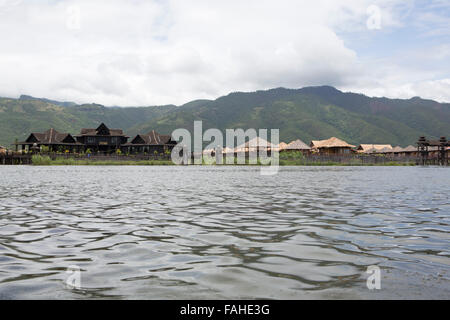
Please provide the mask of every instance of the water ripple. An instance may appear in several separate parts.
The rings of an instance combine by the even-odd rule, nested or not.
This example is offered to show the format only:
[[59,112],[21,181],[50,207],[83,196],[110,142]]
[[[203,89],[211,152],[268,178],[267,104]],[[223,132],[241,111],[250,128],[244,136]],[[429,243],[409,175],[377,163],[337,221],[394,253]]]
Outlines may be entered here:
[[[247,298],[291,299],[306,298],[450,298],[450,183],[450,171],[444,168],[348,167],[283,167],[277,176],[261,176],[257,167],[50,167],[2,166],[0,174],[0,299],[37,298],[69,299],[88,298],[204,299]],[[382,290],[373,293],[365,287],[368,265],[379,265],[382,270]],[[70,289],[65,285],[68,267],[76,265],[81,269],[81,289]]]

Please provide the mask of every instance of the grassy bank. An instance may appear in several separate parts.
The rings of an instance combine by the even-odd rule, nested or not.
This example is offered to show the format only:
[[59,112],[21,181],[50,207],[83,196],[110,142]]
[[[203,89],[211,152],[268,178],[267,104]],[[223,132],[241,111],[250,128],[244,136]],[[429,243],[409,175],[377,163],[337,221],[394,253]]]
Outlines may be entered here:
[[321,162],[307,162],[300,160],[280,160],[280,166],[413,166],[417,165],[413,162],[396,162],[392,161],[375,163],[365,163],[360,161],[338,162],[327,161]]
[[[32,160],[32,164],[36,166],[67,165],[95,165],[106,166],[110,165],[114,166],[123,165],[174,165],[173,161],[167,160],[102,160],[77,159],[73,158],[61,158],[53,160],[48,156],[38,155],[33,155]],[[319,161],[307,161],[305,158],[300,157],[296,158],[287,158],[279,160],[279,165],[282,166],[412,166],[417,165],[413,162],[397,162],[391,161],[375,163],[365,163],[358,159],[351,159],[347,162]],[[249,165],[258,166],[262,164],[259,161],[255,164],[250,164],[248,159],[245,164],[237,164],[237,157],[234,160],[234,165]],[[215,165],[215,162],[211,159],[206,160],[203,161],[203,165]],[[225,160],[223,165],[227,165]]]
[[61,158],[53,160],[49,156],[33,155],[32,160],[32,164],[37,166],[52,165],[98,165],[102,166],[111,165],[115,166],[120,165],[173,165],[172,161],[168,160],[141,160],[137,161],[123,160],[114,160],[100,161],[83,159],[67,158]]
[[279,161],[280,166],[412,166],[416,165],[415,162],[382,161],[387,159],[382,158],[376,159],[378,161],[369,160],[368,158],[360,157],[351,157],[342,161],[333,161],[322,159],[322,161],[316,161],[311,159],[306,158],[300,151],[295,151],[287,153],[280,153]]

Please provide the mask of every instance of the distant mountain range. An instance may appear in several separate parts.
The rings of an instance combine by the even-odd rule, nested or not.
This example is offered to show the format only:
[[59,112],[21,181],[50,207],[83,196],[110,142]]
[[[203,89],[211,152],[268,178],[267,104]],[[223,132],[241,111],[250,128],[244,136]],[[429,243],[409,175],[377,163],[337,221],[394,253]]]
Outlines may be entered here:
[[155,130],[163,134],[169,134],[176,128],[192,129],[194,120],[203,120],[203,129],[216,128],[223,130],[230,128],[280,128],[280,141],[288,142],[299,138],[308,143],[312,140],[323,139],[335,136],[352,144],[366,143],[373,144],[383,143],[404,146],[415,143],[420,135],[424,135],[430,138],[445,136],[450,137],[450,103],[441,103],[416,97],[409,99],[372,98],[361,94],[345,93],[328,86],[297,89],[280,88],[246,93],[242,92],[231,93],[215,100],[196,100],[180,106],[173,105],[141,107],[107,107],[96,104],[78,104],[71,102],[61,102],[22,95],[19,99],[0,98],[0,145],[9,146],[16,139],[24,139],[31,132],[40,132],[52,127],[61,132],[69,132],[75,134],[83,127],[95,127],[102,121],[111,128],[121,128],[130,136]]

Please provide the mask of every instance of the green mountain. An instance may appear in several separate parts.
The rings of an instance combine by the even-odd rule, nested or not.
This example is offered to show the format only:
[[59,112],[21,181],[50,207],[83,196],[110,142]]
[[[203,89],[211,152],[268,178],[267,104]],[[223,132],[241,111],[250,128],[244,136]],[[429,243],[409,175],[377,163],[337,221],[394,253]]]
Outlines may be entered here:
[[25,95],[21,95],[19,99],[20,100],[21,100],[40,101],[49,103],[62,106],[74,106],[77,104],[73,102],[66,102],[68,101],[63,102],[52,100],[44,98],[36,98],[31,96]]
[[121,128],[125,130],[140,123],[146,123],[154,118],[163,116],[164,114],[175,110],[176,106],[170,105],[166,106],[121,108],[119,107],[107,107],[96,104],[88,104],[78,105],[66,104],[66,106],[51,102],[46,99],[40,99],[32,98],[20,99],[0,98],[0,144],[9,147],[14,142],[16,138],[20,141],[25,139],[32,132],[42,132],[52,127],[61,132],[68,132],[74,134],[79,133],[81,128],[88,128],[97,127],[101,122],[105,122],[110,128]]
[[372,98],[361,94],[345,93],[328,86],[297,89],[278,88],[269,90],[252,92],[237,92],[212,100],[196,100],[178,107],[173,105],[146,107],[106,107],[95,104],[78,105],[68,102],[60,102],[23,96],[19,99],[0,98],[0,144],[9,146],[15,138],[24,139],[30,132],[43,131],[51,127],[63,132],[78,133],[81,127],[95,127],[100,122],[105,122],[109,127],[122,128],[130,136],[155,129],[167,135],[177,128],[192,130],[194,120],[203,120],[203,129],[216,128],[223,130],[230,128],[280,128],[280,141],[288,142],[299,138],[308,143],[314,139],[324,139],[335,136],[353,144],[366,143],[385,143],[404,146],[415,143],[420,135],[424,135],[430,138],[445,136],[450,137],[450,104],[426,100],[416,97],[409,99]]
[[415,97],[409,100],[381,98],[372,98],[359,94],[345,93],[327,85],[319,87],[308,87],[301,89],[288,89],[282,88],[246,93],[236,92],[212,101],[201,101],[192,106],[183,106],[161,117],[152,119],[147,123],[137,125],[129,129],[130,133],[145,132],[153,129],[163,132],[170,132],[177,127],[192,130],[194,120],[203,120],[203,128],[218,128],[222,130],[229,128],[280,128],[280,141],[288,142],[299,138],[308,143],[314,139],[324,139],[335,136],[353,144],[366,143],[386,143],[405,146],[416,142],[419,136],[424,135],[430,138],[437,138],[443,135],[450,138],[450,104],[443,104]]

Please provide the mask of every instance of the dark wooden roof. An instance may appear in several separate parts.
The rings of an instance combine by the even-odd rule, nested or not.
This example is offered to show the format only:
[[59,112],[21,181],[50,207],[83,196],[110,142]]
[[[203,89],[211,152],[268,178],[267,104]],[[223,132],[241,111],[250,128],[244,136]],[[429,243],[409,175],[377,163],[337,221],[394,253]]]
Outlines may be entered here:
[[124,144],[127,145],[131,146],[142,145],[161,145],[169,144],[173,144],[177,143],[171,140],[171,135],[162,135],[158,133],[154,130],[153,130],[146,134],[138,134],[130,143]]
[[75,136],[77,137],[84,136],[125,136],[122,129],[110,129],[103,123],[102,122],[98,128],[82,128],[79,135]]
[[33,143],[42,144],[49,144],[47,145],[56,144],[77,144],[76,140],[68,133],[61,133],[54,129],[51,128],[46,131],[42,133],[36,132],[30,134],[26,140],[22,142],[18,142],[17,144],[35,144]]

